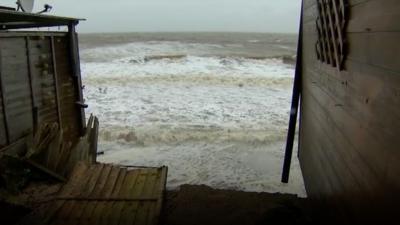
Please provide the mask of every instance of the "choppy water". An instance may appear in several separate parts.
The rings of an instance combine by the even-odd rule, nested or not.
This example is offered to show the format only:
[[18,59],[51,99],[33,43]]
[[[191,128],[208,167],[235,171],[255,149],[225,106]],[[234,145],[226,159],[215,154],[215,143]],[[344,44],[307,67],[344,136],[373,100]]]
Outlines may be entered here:
[[284,192],[305,195],[301,174],[297,160],[293,162],[291,182],[288,186],[279,183],[284,151],[284,145],[289,115],[291,91],[294,69],[293,62],[295,53],[296,37],[292,35],[265,34],[189,33],[150,33],[146,34],[95,34],[81,36],[81,52],[83,81],[86,86],[85,95],[89,107],[86,113],[94,113],[99,117],[101,124],[99,150],[106,153],[98,157],[100,161],[143,166],[158,166],[165,165],[169,166],[168,188],[173,189],[182,184],[205,184],[216,188],[252,191]]

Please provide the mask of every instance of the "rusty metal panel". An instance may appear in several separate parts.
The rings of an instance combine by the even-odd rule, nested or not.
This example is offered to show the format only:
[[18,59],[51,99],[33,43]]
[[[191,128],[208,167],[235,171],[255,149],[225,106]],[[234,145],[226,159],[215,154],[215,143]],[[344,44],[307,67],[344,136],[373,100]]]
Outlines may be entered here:
[[22,224],[108,224],[127,224],[154,225],[158,224],[160,215],[167,174],[167,167],[158,168],[132,169],[106,164],[98,164],[88,165],[84,163],[78,163],[73,172],[70,179],[64,186],[54,201],[45,207],[39,209],[34,212],[23,220]]

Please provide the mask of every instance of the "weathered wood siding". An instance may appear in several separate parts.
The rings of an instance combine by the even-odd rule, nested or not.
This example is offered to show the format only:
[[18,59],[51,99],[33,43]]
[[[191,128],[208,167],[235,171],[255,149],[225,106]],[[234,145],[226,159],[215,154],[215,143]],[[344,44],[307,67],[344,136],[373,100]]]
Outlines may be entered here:
[[64,140],[71,145],[76,144],[81,132],[81,119],[80,108],[76,103],[79,99],[79,95],[80,89],[77,85],[76,80],[72,71],[72,63],[70,45],[70,39],[66,33],[54,33],[32,32],[28,33],[8,32],[0,33],[0,78],[1,83],[0,108],[0,149],[21,140],[27,135],[33,132],[34,129],[41,124],[49,122],[58,122],[63,130]]
[[[8,143],[12,143],[29,133],[32,127],[33,120],[32,115],[32,101],[30,91],[30,78],[27,64],[28,58],[26,53],[25,40],[22,36],[17,38],[9,38],[3,39],[0,43],[0,51],[1,71],[0,71],[2,87],[3,107],[3,111],[6,111],[4,117],[3,123],[7,122],[8,128]],[[13,123],[13,127],[9,126]]]
[[312,198],[324,201],[332,208],[336,218],[358,223],[391,217],[395,211],[400,189],[400,104],[400,0],[348,0],[350,17],[346,32],[348,49],[348,53],[343,72],[317,60],[315,46],[317,39],[316,21],[318,14],[316,0],[304,0],[303,11],[302,88],[300,150],[299,155],[308,195]]

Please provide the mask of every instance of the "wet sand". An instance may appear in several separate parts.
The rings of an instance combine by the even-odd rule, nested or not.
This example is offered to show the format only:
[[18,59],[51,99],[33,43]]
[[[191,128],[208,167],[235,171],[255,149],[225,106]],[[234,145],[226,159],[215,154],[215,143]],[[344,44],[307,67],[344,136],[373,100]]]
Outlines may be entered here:
[[293,225],[300,224],[315,224],[312,219],[312,211],[307,199],[299,198],[295,195],[247,192],[224,190],[218,190],[205,186],[182,185],[178,191],[171,191],[166,194],[166,200],[164,204],[162,215],[162,224],[169,225],[233,225],[237,224],[244,225],[275,224],[289,224]]

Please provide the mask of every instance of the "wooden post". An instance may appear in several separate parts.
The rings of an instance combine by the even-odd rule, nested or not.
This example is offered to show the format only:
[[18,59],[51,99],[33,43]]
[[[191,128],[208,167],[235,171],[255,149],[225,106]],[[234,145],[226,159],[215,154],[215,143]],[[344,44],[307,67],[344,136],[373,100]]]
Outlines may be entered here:
[[57,69],[56,54],[54,41],[54,37],[52,36],[50,37],[51,45],[52,60],[53,70],[53,77],[55,90],[57,106],[58,117],[58,121],[60,130],[62,129],[62,122],[61,113],[60,102],[59,93],[58,76]]
[[[302,31],[303,13],[301,13],[300,26],[297,54],[296,65],[295,76],[294,80],[293,93],[291,107],[289,124],[284,161],[282,176],[281,182],[288,183],[289,179],[291,162],[295,135],[297,119],[299,104],[301,92],[301,85],[302,63],[302,36],[303,32]],[[303,5],[300,10],[303,11]]]
[[0,83],[1,91],[2,105],[5,130],[7,144],[9,145],[11,143],[10,138],[8,122],[8,116],[6,108],[6,100],[7,102],[5,95],[5,87],[3,78],[2,67],[2,53],[0,48]]
[[[77,23],[76,22],[74,23],[70,23],[68,27],[69,36],[70,40],[70,50],[71,60],[73,71],[73,77],[75,81],[77,87],[76,88],[78,98],[76,102],[78,103],[82,103],[84,102],[83,98],[82,89],[81,72],[80,68],[79,49],[77,35],[75,29],[75,27]],[[85,134],[86,127],[86,123],[84,107],[81,106],[83,105],[77,104],[78,109],[80,116],[81,136]]]
[[33,133],[35,133],[38,127],[39,120],[38,117],[38,109],[35,95],[34,88],[34,79],[32,73],[32,66],[30,50],[30,41],[28,36],[25,37],[26,48],[27,64],[28,68],[28,72],[30,91],[31,95],[32,109],[33,129]]

